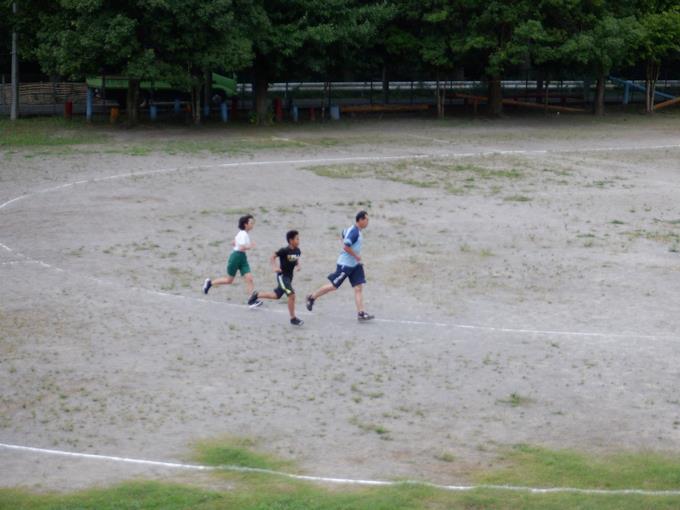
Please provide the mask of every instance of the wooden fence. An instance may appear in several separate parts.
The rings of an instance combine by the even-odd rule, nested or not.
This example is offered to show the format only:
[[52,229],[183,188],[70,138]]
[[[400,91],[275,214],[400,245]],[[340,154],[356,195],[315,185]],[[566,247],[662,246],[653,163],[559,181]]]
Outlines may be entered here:
[[[85,83],[55,82],[42,82],[40,83],[23,83],[19,85],[19,103],[23,105],[45,105],[62,104],[69,100],[74,103],[83,104],[86,102],[86,94],[87,88]],[[12,97],[11,84],[0,85],[0,105],[9,105]]]

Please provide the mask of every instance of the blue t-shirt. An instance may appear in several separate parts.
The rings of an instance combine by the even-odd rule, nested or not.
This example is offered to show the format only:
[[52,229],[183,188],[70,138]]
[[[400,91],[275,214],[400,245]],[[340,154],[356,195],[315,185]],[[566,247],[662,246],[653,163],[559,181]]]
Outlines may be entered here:
[[[360,255],[362,242],[362,237],[361,230],[355,225],[354,225],[343,231],[343,244],[352,248],[353,251],[358,255]],[[337,265],[352,267],[358,265],[357,259],[343,250],[337,260]]]

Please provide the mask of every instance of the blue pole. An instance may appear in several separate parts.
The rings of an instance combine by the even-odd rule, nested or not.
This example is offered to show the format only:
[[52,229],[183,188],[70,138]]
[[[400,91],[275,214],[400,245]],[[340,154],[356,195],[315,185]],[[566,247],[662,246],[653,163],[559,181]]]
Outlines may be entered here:
[[151,120],[154,121],[157,119],[157,106],[155,105],[150,105],[149,111]]
[[292,106],[291,110],[292,116],[292,118],[294,122],[298,122],[298,107],[296,106]]
[[630,99],[630,84],[626,82],[624,86],[624,93],[623,104],[628,104]]
[[93,93],[92,89],[88,87],[87,89],[86,102],[86,119],[88,122],[92,120],[93,108]]
[[174,102],[174,113],[178,116],[181,110],[181,105],[180,100],[176,98]]
[[228,108],[226,102],[222,102],[220,105],[221,116],[222,122],[227,122],[228,120]]
[[210,114],[210,106],[206,104],[205,106],[204,104],[203,114],[204,112],[204,118],[209,118]]

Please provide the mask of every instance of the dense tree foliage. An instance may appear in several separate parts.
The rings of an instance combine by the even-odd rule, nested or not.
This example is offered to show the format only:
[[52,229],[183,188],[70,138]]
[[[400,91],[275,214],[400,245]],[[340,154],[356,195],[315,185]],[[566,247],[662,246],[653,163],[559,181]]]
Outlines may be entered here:
[[[267,89],[270,82],[308,76],[326,80],[351,79],[356,75],[382,77],[387,102],[388,81],[394,76],[443,80],[466,76],[486,81],[491,113],[501,113],[500,79],[530,73],[541,84],[568,76],[597,81],[594,112],[603,113],[605,81],[612,70],[644,69],[647,86],[647,111],[653,111],[654,88],[662,65],[680,61],[680,7],[677,0],[331,0],[33,0],[17,0],[18,15],[12,15],[12,1],[0,0],[0,66],[7,67],[11,28],[19,28],[22,59],[38,62],[45,73],[77,80],[91,74],[116,74],[130,78],[129,104],[136,104],[136,87],[141,79],[167,80],[192,95],[195,120],[200,121],[201,90],[208,97],[210,71],[237,72],[252,79],[258,123],[267,121]],[[445,91],[436,91],[440,105]]]

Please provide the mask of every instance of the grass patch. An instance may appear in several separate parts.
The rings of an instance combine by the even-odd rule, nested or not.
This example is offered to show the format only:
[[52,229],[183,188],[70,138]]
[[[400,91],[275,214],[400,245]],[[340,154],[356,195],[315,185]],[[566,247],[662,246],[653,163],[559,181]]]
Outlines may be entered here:
[[523,195],[511,195],[503,198],[504,201],[511,202],[527,202],[531,201],[531,198]]
[[213,466],[234,466],[255,468],[259,469],[280,470],[286,468],[290,468],[291,463],[278,459],[273,456],[255,452],[255,441],[245,438],[239,439],[217,440],[211,440],[201,441],[195,444],[195,460],[201,464]]
[[613,489],[633,488],[650,490],[675,489],[680,488],[680,459],[651,453],[635,454],[631,453],[614,455],[600,458],[567,450],[556,451],[525,445],[516,445],[502,459],[509,463],[508,467],[478,477],[478,481],[484,483],[547,487],[551,486],[562,487]]
[[[213,510],[224,509],[247,510],[370,510],[525,509],[529,510],[574,508],[606,510],[630,510],[643,508],[676,509],[680,506],[680,496],[607,495],[563,493],[541,494],[484,489],[462,492],[447,491],[412,483],[404,483],[389,487],[358,489],[348,486],[324,487],[271,474],[253,473],[236,473],[225,471],[217,474],[228,482],[230,490],[220,491],[159,482],[135,482],[121,484],[111,488],[97,489],[64,494],[35,494],[25,490],[0,489],[0,509],[33,510],[111,510],[116,509]],[[677,489],[680,485],[680,460],[653,454],[622,454],[604,458],[599,458],[568,451],[553,451],[525,445],[519,445],[507,451],[501,459],[506,467],[477,473],[475,483],[526,486],[620,489],[625,488],[639,488],[651,490]],[[228,443],[201,443],[198,448],[199,456],[215,465],[244,463],[252,467],[256,464],[274,467],[280,462],[252,452],[252,441],[239,440]],[[443,462],[456,463],[455,456],[445,453],[435,458]]]
[[507,399],[499,400],[497,401],[498,403],[507,404],[513,407],[517,407],[524,406],[528,405],[534,401],[527,397],[525,397],[517,393],[511,393]]
[[58,117],[39,118],[19,119],[13,122],[6,118],[0,118],[0,147],[9,148],[56,147],[62,147],[72,145],[103,143],[108,137],[102,133],[94,132],[84,121],[74,119],[69,121]]
[[319,176],[338,179],[365,178],[373,178],[395,182],[419,188],[438,188],[448,193],[458,195],[464,194],[474,189],[485,190],[494,194],[499,192],[503,188],[498,184],[507,181],[516,181],[525,177],[525,173],[515,168],[496,168],[494,162],[489,162],[489,167],[470,163],[463,164],[459,163],[453,164],[448,160],[420,159],[410,159],[399,161],[313,166],[304,168]]

